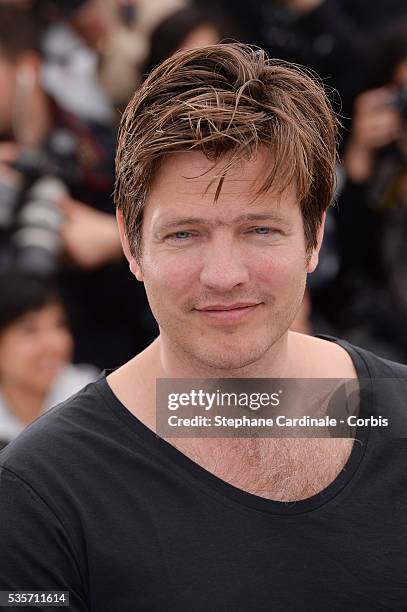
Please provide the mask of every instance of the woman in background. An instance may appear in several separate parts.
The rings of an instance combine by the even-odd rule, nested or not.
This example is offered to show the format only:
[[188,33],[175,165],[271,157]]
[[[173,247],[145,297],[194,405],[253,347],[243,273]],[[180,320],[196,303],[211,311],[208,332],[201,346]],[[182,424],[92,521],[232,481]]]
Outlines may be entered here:
[[92,366],[77,366],[70,363],[73,347],[72,337],[67,324],[65,310],[55,286],[48,278],[32,276],[17,270],[11,270],[0,275],[0,448],[16,437],[24,428],[43,412],[52,406],[64,400],[97,377],[99,372]]
[[146,77],[150,71],[180,49],[190,49],[219,43],[224,40],[236,40],[242,41],[247,37],[241,29],[230,17],[222,12],[220,8],[210,4],[207,6],[187,6],[176,11],[157,24],[150,37],[150,50],[142,69],[142,79]]

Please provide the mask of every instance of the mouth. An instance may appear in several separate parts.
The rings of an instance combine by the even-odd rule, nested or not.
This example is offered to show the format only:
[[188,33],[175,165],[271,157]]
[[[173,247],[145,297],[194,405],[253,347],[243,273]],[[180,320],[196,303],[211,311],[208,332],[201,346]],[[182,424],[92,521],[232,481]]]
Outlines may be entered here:
[[45,359],[38,360],[37,365],[37,370],[43,374],[50,374],[59,372],[63,365],[63,363],[61,360],[49,359]]
[[262,304],[258,303],[237,303],[239,304],[227,305],[218,305],[220,304],[213,305],[200,309],[195,309],[199,314],[205,318],[217,322],[224,323],[234,323],[239,322],[257,309]]

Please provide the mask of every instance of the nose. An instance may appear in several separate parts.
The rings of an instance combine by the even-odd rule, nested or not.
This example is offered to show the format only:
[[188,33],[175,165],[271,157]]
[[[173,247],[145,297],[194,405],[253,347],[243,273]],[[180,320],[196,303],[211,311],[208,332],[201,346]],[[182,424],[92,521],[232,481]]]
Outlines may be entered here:
[[238,285],[242,285],[248,282],[250,277],[247,265],[243,258],[239,245],[234,241],[233,237],[227,237],[223,234],[220,235],[209,244],[203,259],[202,267],[200,277],[200,281],[203,286],[218,292],[228,292]]

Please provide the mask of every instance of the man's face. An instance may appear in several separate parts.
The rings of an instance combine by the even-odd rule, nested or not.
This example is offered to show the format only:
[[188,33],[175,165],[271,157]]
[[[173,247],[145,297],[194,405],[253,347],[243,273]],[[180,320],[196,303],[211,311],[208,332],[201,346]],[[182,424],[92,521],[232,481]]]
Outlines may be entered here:
[[300,307],[304,292],[307,270],[311,271],[316,266],[316,254],[309,260],[306,252],[302,218],[294,188],[281,196],[268,194],[253,198],[267,167],[267,155],[262,152],[254,161],[246,162],[227,173],[218,201],[214,202],[218,180],[206,191],[209,181],[220,169],[211,170],[212,164],[200,153],[189,153],[175,154],[164,161],[154,181],[144,212],[141,267],[132,259],[131,266],[138,279],[144,281],[151,309],[159,325],[163,342],[191,364],[219,369],[237,369],[259,361],[288,329]]
[[102,52],[112,32],[112,28],[114,17],[114,13],[108,3],[104,0],[86,0],[74,13],[71,19],[71,22],[76,30],[80,34],[90,47]]

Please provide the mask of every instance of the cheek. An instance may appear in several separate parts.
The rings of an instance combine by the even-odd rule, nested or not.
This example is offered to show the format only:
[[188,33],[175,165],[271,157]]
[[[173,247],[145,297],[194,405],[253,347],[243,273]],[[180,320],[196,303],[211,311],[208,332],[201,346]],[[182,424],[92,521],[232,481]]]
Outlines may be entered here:
[[8,378],[24,378],[35,366],[36,361],[39,357],[39,353],[36,347],[36,343],[31,340],[26,338],[12,339],[10,338],[2,342],[0,346],[0,376]]
[[279,250],[275,249],[263,254],[258,254],[253,260],[255,263],[251,266],[252,278],[269,286],[271,291],[277,288],[280,290],[290,290],[295,288],[298,284],[302,285],[301,280],[306,278],[306,262],[304,253],[293,250]]
[[164,253],[154,259],[154,264],[146,258],[143,272],[144,276],[144,281],[147,294],[157,294],[164,302],[167,296],[180,297],[190,294],[192,289],[196,288],[199,279],[202,256],[197,256],[197,254],[183,252],[181,253]]
[[56,346],[58,350],[58,353],[63,361],[68,361],[71,359],[73,351],[73,340],[71,335],[68,330],[62,330],[58,332],[56,340]]

